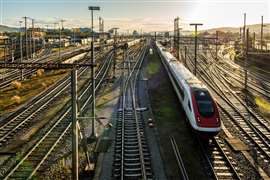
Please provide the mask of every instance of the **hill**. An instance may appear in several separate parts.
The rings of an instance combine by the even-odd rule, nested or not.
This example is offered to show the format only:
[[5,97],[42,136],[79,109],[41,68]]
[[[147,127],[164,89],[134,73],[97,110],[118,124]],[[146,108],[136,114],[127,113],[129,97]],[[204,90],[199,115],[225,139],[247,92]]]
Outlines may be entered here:
[[[215,33],[217,31],[222,31],[226,32],[239,33],[240,29],[240,27],[218,27],[220,28],[215,28],[204,30],[202,32],[206,31],[210,33]],[[261,24],[255,24],[251,25],[247,25],[247,28],[249,28],[249,31],[253,33],[253,32],[257,32],[255,33],[258,34],[261,32]],[[266,33],[270,33],[270,23],[267,23],[266,25],[265,23],[264,30],[265,35]]]
[[10,27],[4,25],[0,25],[0,32],[17,32],[18,30],[18,28]]

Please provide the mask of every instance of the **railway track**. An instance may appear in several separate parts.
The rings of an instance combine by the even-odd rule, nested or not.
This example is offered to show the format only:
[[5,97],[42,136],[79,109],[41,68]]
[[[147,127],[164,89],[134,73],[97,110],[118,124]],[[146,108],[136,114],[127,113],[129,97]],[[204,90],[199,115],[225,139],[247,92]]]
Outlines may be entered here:
[[[244,86],[244,69],[240,66],[236,64],[229,63],[220,57],[218,63],[214,63],[217,69],[219,69],[219,72],[230,78],[231,81],[227,81],[233,86],[235,85],[235,82],[239,84],[241,88],[242,87]],[[249,91],[253,94],[264,97],[269,101],[270,99],[270,79],[268,78],[264,78],[264,76],[261,76],[253,72],[249,71],[248,78],[248,91]],[[210,60],[204,56],[199,56],[205,60],[208,61]],[[215,62],[214,58],[210,58],[212,62]],[[236,67],[237,69],[236,70],[231,67]]]
[[123,78],[122,89],[122,94],[119,102],[118,119],[117,117],[116,131],[114,152],[113,173],[113,179],[153,179],[153,174],[151,166],[151,158],[147,143],[144,131],[144,122],[140,113],[136,110],[138,105],[136,94],[136,87],[138,75],[147,49],[145,46],[140,56],[135,63],[131,62],[127,57],[124,65],[122,77]]
[[[204,143],[201,139],[197,138],[196,139],[197,143],[198,143],[205,160],[205,167],[207,172],[209,172],[209,176],[213,179],[241,179],[242,174],[239,172],[235,162],[236,162],[231,155],[222,139],[223,138],[215,137],[208,142],[210,143]],[[182,170],[182,172],[184,168],[181,162],[179,162],[179,166]],[[181,156],[177,153],[176,154],[176,158],[177,157]],[[194,64],[190,61],[188,62],[192,65]],[[200,72],[201,70],[202,69],[197,70]],[[183,177],[184,180],[187,177]],[[177,149],[176,147],[173,149]],[[174,150],[174,152],[176,151],[178,150]],[[201,74],[200,77],[202,76]],[[181,173],[184,174],[186,173]]]
[[227,180],[236,179],[240,180],[242,175],[238,171],[232,157],[231,158],[230,153],[226,148],[224,142],[217,136],[211,140],[209,144],[206,145],[198,141],[199,143],[205,158],[209,165],[212,175],[213,179],[218,179]]
[[[12,81],[20,79],[20,75],[21,71],[19,70],[11,70],[1,76],[0,83],[0,89],[2,89],[9,86],[9,85]],[[35,59],[31,61],[31,60],[28,62],[38,62],[43,63],[52,61],[56,58],[58,54],[56,53],[52,53],[54,54],[46,55],[43,57]],[[72,55],[73,54],[77,55],[78,52],[83,51],[83,49],[79,49],[75,51],[70,53],[71,52],[66,52],[62,53],[62,56],[68,57]],[[32,70],[26,69],[28,70],[24,70],[23,73],[24,77],[27,77],[33,74],[36,70]]]
[[[264,97],[268,100],[270,100],[270,83],[269,86],[264,82],[264,86],[261,82],[262,82],[261,78],[260,80],[252,79],[254,78],[249,78],[248,81],[248,86],[247,86],[249,91],[258,96],[260,96]],[[236,82],[240,84],[241,86],[239,87],[243,87],[244,85],[244,77],[231,71],[227,70],[224,70],[226,69],[217,65],[216,66],[220,71],[223,75],[223,77],[227,76],[231,79],[230,81],[227,77],[226,80],[226,81],[232,85],[234,85],[234,82]]]
[[179,148],[174,138],[175,137],[170,137],[170,139],[173,149],[177,162],[179,169],[181,173],[182,177],[183,180],[189,180],[188,174],[187,174],[185,166],[180,153]]
[[[37,96],[31,101],[27,104],[27,106],[20,109],[14,113],[6,119],[4,119],[2,124],[0,127],[0,147],[2,147],[8,143],[10,139],[11,139],[15,136],[18,131],[26,127],[32,123],[34,119],[44,111],[51,105],[62,95],[66,92],[69,87],[70,78],[71,77],[67,76],[62,79],[58,81],[55,85],[46,90]],[[80,68],[78,71],[78,77],[79,77],[84,74],[84,72],[88,69],[86,68]]]
[[[235,92],[231,90],[224,80],[222,76],[219,72],[214,66],[208,67],[199,64],[201,74],[201,78],[208,86],[212,91],[215,98],[217,99],[223,121],[231,122],[234,126],[237,132],[236,135],[244,142],[255,152],[256,158],[260,165],[264,170],[269,172],[270,152],[270,136],[269,123],[261,117],[246,106],[236,94]],[[207,67],[210,71],[204,71]]]
[[[66,138],[63,138],[71,134],[70,132],[71,122],[71,108],[70,103],[68,103],[55,122],[49,129],[49,130],[39,137],[42,137],[38,142],[19,158],[15,165],[7,172],[1,177],[5,180],[8,179],[30,179],[35,178],[43,173],[49,166],[49,165],[46,161],[53,153]],[[111,52],[106,61],[99,70],[96,75],[97,82],[95,91],[97,91],[100,87],[111,67],[113,54]],[[87,93],[80,92],[80,98],[82,98],[81,95],[83,94],[88,97],[82,102],[79,102],[84,105],[81,109],[82,112],[86,110],[85,104],[89,104],[92,100],[92,96]],[[87,90],[88,88],[84,89]],[[88,85],[91,86],[91,84]]]

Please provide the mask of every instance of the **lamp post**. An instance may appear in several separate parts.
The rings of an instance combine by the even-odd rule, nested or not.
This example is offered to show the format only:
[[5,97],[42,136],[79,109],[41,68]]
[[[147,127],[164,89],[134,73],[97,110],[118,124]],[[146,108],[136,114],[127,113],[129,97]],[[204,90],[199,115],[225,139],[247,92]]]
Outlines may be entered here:
[[193,23],[189,25],[191,26],[195,26],[195,52],[194,59],[195,63],[194,68],[194,74],[196,77],[197,65],[197,28],[198,26],[202,26],[204,24],[198,23]]
[[[93,116],[92,123],[92,132],[91,136],[94,140],[96,136],[95,133],[95,79],[94,66],[91,66],[91,71],[92,87],[92,96],[93,100],[92,105],[92,118]],[[91,12],[91,32],[92,37],[91,46],[91,63],[93,64],[95,63],[94,56],[94,34],[93,27],[94,29],[93,20],[93,12],[95,11],[99,11],[100,9],[100,7],[96,6],[89,6],[88,8]]]

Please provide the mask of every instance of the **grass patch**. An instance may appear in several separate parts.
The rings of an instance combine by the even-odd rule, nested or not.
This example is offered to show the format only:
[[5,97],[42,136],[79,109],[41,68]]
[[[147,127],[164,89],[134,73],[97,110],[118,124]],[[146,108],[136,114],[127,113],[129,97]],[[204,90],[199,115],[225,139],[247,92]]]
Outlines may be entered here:
[[266,112],[269,113],[270,111],[270,103],[268,101],[261,97],[257,97],[256,96],[255,101],[257,105],[260,109],[262,112]]
[[106,95],[103,95],[98,99],[97,104],[97,108],[101,108],[106,104],[118,98],[118,95],[108,94],[104,94]]
[[[155,124],[158,133],[159,139],[160,150],[164,164],[166,175],[168,179],[179,179],[181,175],[180,174],[170,140],[170,136],[174,137],[179,147],[181,155],[185,164],[190,179],[208,179],[200,162],[201,158],[200,150],[197,145],[193,138],[194,134],[192,133],[188,124],[185,120],[186,116],[180,104],[172,86],[164,68],[163,68],[158,56],[154,54],[155,55],[149,55],[148,63],[145,69],[147,77],[149,80],[149,92],[151,101],[152,111],[154,116]],[[153,74],[149,73],[147,69],[158,66],[160,68]]]
[[[178,103],[174,100],[175,96],[173,91],[172,93],[172,89],[170,89],[170,85],[167,83],[161,82],[160,86],[157,87],[159,88],[154,88],[157,90],[152,90],[151,92],[153,107],[153,112],[156,116],[155,115],[155,119],[159,125],[163,126],[164,124],[171,123],[177,123],[177,122],[179,119],[179,112],[176,110],[180,108],[174,103]],[[165,95],[166,93],[166,97]]]
[[160,71],[160,68],[161,64],[156,62],[155,61],[156,58],[158,58],[156,54],[154,53],[153,55],[149,55],[149,63],[147,67],[147,71],[148,75],[152,76],[156,74]]
[[[59,50],[59,48],[54,48],[50,51],[52,51],[52,53],[60,51]],[[61,51],[66,50],[64,49],[68,49],[65,47],[61,47],[60,50]]]
[[[38,75],[39,76],[35,75],[31,77],[32,78],[20,82],[16,80],[16,83],[11,83],[17,85],[12,85],[5,88],[0,91],[0,114],[11,112],[19,105],[24,103],[30,99],[31,98],[37,95],[53,84],[57,81],[62,78],[66,75],[66,71],[60,70],[54,70],[44,74],[42,76]],[[20,84],[20,88],[18,88],[18,84]]]
[[150,63],[148,67],[147,66],[147,71],[149,75],[153,75],[157,73],[158,73],[158,72],[160,68],[160,66],[158,64],[154,63]]

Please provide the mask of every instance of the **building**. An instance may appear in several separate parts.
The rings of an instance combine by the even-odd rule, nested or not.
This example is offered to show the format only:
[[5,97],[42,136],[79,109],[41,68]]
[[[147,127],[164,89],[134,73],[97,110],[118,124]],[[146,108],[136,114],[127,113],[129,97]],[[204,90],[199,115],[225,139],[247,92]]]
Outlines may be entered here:
[[0,60],[4,60],[8,58],[10,56],[10,52],[8,44],[9,44],[9,38],[8,36],[0,35]]

